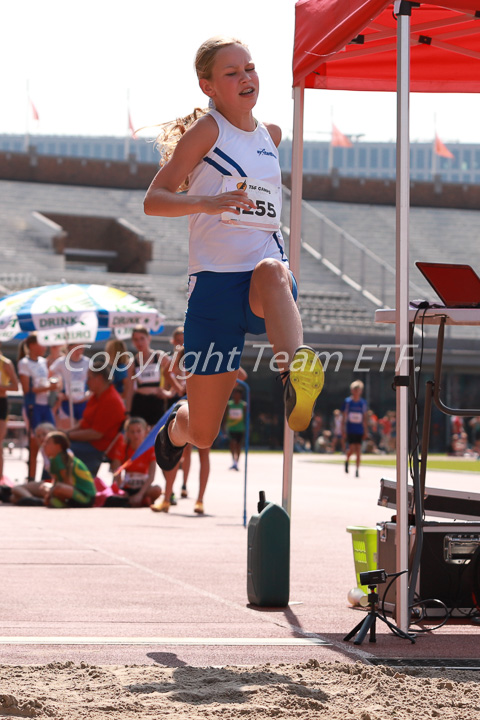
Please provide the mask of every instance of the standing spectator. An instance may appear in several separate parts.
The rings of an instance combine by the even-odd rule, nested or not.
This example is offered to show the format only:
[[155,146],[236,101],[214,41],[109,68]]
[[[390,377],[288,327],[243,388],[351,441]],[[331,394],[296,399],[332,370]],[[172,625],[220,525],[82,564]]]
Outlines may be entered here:
[[168,407],[174,404],[182,397],[186,394],[186,372],[183,366],[184,348],[183,339],[184,341],[184,331],[183,326],[178,326],[173,332],[170,341],[173,347],[173,355],[168,354],[168,363],[163,361],[163,388],[169,394],[166,398],[166,403]]
[[366,452],[379,453],[378,447],[380,442],[379,425],[379,421],[377,416],[373,410],[369,409],[367,413],[368,441],[370,449]]
[[380,449],[386,453],[390,453],[391,437],[391,421],[390,414],[388,411],[379,421],[380,428],[381,430]]
[[2,354],[0,349],[0,481],[3,477],[3,470],[4,466],[3,455],[3,444],[7,431],[8,409],[8,404],[7,391],[14,391],[18,389],[18,379],[12,362]]
[[352,454],[356,455],[356,469],[355,476],[358,477],[360,464],[362,443],[364,437],[367,433],[367,403],[362,397],[364,385],[362,381],[358,380],[351,383],[350,387],[351,395],[345,399],[342,407],[343,415],[343,436],[347,443],[345,466],[345,472],[349,473],[349,461]]
[[111,367],[98,360],[90,364],[87,381],[91,394],[88,400],[81,420],[70,430],[65,433],[71,442],[71,448],[75,456],[79,457],[87,466],[93,477],[96,475],[105,455],[111,451],[125,420],[125,407],[122,399],[111,383]]
[[83,344],[69,344],[66,356],[62,355],[51,364],[50,371],[51,375],[56,376],[60,379],[61,387],[58,397],[59,404],[57,414],[57,428],[62,429],[68,429],[81,420],[88,399],[87,386],[87,380],[89,364],[89,358],[83,354]]
[[393,410],[389,412],[390,418],[390,440],[389,449],[393,454],[396,450],[396,411]]
[[[56,377],[56,373],[52,371],[52,366],[57,360],[65,355],[65,344],[57,345],[49,346],[47,355],[45,357],[49,371],[49,376],[54,378]],[[51,390],[49,396],[49,404],[52,410],[56,423],[58,418],[59,399],[58,386],[56,388]]]
[[[154,448],[152,447],[137,458],[124,470],[119,485],[121,489],[125,491],[127,498],[123,501],[118,502],[119,498],[115,498],[115,502],[106,501],[105,506],[113,504],[117,506],[121,504],[126,507],[138,507],[149,505],[160,497],[161,491],[159,486],[153,485],[156,471],[156,464]],[[125,435],[121,436],[112,453],[112,472],[116,471],[120,466],[130,459],[146,438],[148,430],[146,422],[141,418],[130,417],[125,424]]]
[[[194,507],[194,512],[198,514],[204,514],[204,507],[203,500],[208,482],[210,471],[210,448],[198,448],[199,460],[200,467],[199,470],[199,488],[197,498]],[[180,468],[180,461],[172,470],[162,470],[166,481],[165,490],[165,498],[163,501],[159,500],[150,506],[154,512],[169,512],[170,506],[177,504],[176,501],[172,502],[173,492],[173,486],[177,473]],[[186,483],[182,487],[182,497],[187,497]],[[190,466],[191,444],[186,449],[188,450],[189,468]],[[184,473],[184,484],[186,481],[186,477]]]
[[461,434],[464,430],[464,420],[462,416],[455,415],[450,417],[451,426],[451,430],[452,434]]
[[58,382],[53,378],[49,379],[47,363],[44,356],[46,348],[39,343],[36,333],[32,333],[19,345],[19,358],[17,369],[24,396],[24,406],[26,415],[29,440],[28,481],[34,481],[36,474],[36,461],[39,447],[34,433],[35,429],[40,423],[47,422],[54,424],[54,419],[52,411],[49,405],[49,394],[52,389],[56,389]]
[[46,356],[46,360],[48,368],[50,369],[54,362],[55,362],[64,355],[64,345],[53,345],[48,347],[48,353]]
[[111,339],[106,344],[105,351],[109,358],[109,363],[113,369],[113,376],[112,378],[114,387],[123,399],[126,407],[131,407],[133,388],[133,381],[128,371],[131,364],[131,358],[123,341],[116,339]]
[[164,413],[166,408],[165,398],[166,394],[163,387],[164,381],[164,372],[169,363],[168,358],[165,353],[152,350],[150,346],[150,334],[147,328],[137,325],[132,332],[132,341],[137,351],[134,357],[134,362],[129,369],[129,376],[134,382],[134,388],[131,406],[127,408],[131,416],[144,418],[149,426],[153,427]]
[[229,445],[233,463],[230,469],[238,471],[238,464],[246,428],[246,419],[247,405],[243,398],[243,394],[241,388],[236,386],[233,390],[231,399],[228,401],[224,417],[226,432],[229,438]]
[[469,421],[469,425],[472,429],[472,441],[473,451],[478,455],[480,455],[480,416],[476,416]]
[[[151,505],[151,509],[156,512],[168,512],[171,505],[176,505],[177,503],[173,489],[174,482],[179,468],[183,473],[183,481],[181,491],[181,498],[187,498],[187,482],[190,469],[192,445],[187,444],[180,460],[172,470],[162,470],[165,478],[165,493],[163,502],[159,499]],[[176,345],[173,359],[166,369],[165,373],[170,389],[166,391],[167,398],[175,396],[180,399],[186,392],[186,374],[183,363],[184,351],[183,345]],[[210,448],[198,448],[200,466],[199,473],[199,489],[197,499],[193,511],[198,514],[204,514],[203,500],[208,481],[210,470]],[[180,327],[173,334],[172,340],[181,340]],[[240,367],[242,377],[247,377],[245,371]]]
[[312,451],[316,446],[318,440],[323,437],[324,431],[324,423],[322,415],[315,411],[309,428],[311,436],[310,440]]
[[332,442],[332,452],[336,451],[338,445],[340,446],[340,450],[344,452],[345,448],[343,437],[343,415],[341,409],[335,409],[333,413],[332,432],[333,437]]
[[[183,473],[183,480],[181,490],[181,497],[185,499],[188,495],[187,488],[188,475],[190,470],[192,446],[188,443],[180,460],[174,468],[162,471],[165,478],[165,495],[163,501],[159,500],[151,505],[151,509],[156,512],[168,512],[171,505],[176,505],[177,503],[173,488],[177,473],[181,469]],[[185,371],[183,365],[184,349],[183,344],[178,344],[174,346],[174,353],[172,358],[169,362],[168,369],[166,375],[169,388],[166,392],[170,395],[167,400],[168,404],[178,402],[178,399],[184,396],[186,392],[186,386]],[[178,327],[174,332],[171,341],[173,343],[177,341],[183,340],[183,328]]]

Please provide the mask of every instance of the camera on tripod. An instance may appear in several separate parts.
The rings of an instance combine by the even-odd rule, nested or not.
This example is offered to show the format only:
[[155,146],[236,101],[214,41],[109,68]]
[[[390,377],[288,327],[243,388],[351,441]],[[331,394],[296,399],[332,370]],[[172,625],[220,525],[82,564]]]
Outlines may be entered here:
[[370,571],[360,573],[360,584],[368,586],[376,585],[385,583],[387,581],[388,575],[384,569],[380,569],[376,570]]
[[362,643],[369,631],[370,635],[370,642],[376,642],[376,620],[379,620],[390,628],[394,634],[413,643],[415,642],[415,634],[403,631],[382,615],[378,613],[377,608],[379,597],[374,588],[379,584],[385,583],[389,577],[395,578],[407,572],[406,570],[389,574],[383,568],[371,571],[363,572],[359,573],[360,584],[369,586],[368,602],[369,612],[365,619],[359,622],[344,638],[345,642],[356,636],[353,644],[358,645]]

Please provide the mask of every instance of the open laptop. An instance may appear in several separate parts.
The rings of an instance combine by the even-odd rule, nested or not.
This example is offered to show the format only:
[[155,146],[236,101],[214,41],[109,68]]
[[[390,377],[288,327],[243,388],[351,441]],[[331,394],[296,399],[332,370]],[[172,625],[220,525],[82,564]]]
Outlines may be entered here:
[[480,308],[480,279],[471,266],[464,264],[439,263],[418,261],[414,263],[441,299],[446,307],[455,308]]

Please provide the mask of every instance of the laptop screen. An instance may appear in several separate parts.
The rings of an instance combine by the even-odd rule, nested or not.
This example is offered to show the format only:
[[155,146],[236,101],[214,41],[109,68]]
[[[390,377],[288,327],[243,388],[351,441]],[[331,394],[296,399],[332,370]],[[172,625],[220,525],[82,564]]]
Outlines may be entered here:
[[475,272],[469,265],[458,264],[419,262],[415,264],[447,307],[480,307],[480,279]]

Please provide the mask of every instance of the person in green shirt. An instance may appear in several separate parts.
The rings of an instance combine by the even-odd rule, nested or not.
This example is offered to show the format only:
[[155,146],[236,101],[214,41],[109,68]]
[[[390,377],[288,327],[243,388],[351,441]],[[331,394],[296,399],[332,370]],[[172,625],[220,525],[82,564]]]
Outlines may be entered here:
[[54,431],[48,434],[44,442],[44,452],[50,460],[50,473],[55,483],[45,497],[45,504],[50,507],[92,507],[96,492],[96,487],[92,476],[86,465],[71,452],[69,439],[64,432]]
[[237,386],[233,389],[231,399],[228,401],[225,413],[225,426],[226,432],[229,438],[229,445],[232,456],[233,463],[230,469],[239,470],[238,464],[246,427],[245,425],[246,415],[246,403],[243,399],[243,394],[241,388]]

